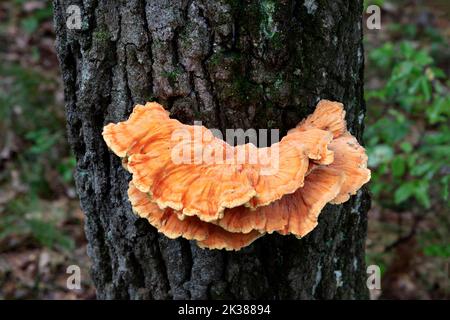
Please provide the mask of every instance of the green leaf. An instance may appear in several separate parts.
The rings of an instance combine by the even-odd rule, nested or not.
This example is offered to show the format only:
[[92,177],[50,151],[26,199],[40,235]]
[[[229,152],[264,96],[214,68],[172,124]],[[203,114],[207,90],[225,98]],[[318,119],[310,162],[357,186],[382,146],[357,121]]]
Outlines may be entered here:
[[450,129],[445,126],[439,131],[441,132],[432,133],[428,134],[425,138],[425,143],[428,145],[441,145],[450,143]]
[[406,142],[402,142],[400,145],[401,150],[406,153],[410,153],[413,149],[412,145],[410,144],[412,143]]
[[429,186],[429,185],[428,181],[427,181],[422,180],[417,183],[415,188],[414,191],[414,195],[416,199],[420,204],[426,208],[428,208],[431,206],[428,192]]
[[391,114],[397,118],[393,119],[390,117],[386,117],[379,120],[373,125],[370,127],[371,131],[367,134],[379,136],[383,142],[393,145],[394,143],[398,142],[404,138],[409,132],[410,124],[405,118],[397,114]]
[[371,190],[372,194],[376,196],[381,193],[381,192],[384,188],[385,187],[383,183],[371,183]]
[[443,97],[437,97],[431,105],[426,111],[429,120],[431,124],[435,124],[439,122],[445,122],[448,118],[450,115],[450,98],[442,96]]
[[417,192],[416,194],[415,192],[415,197],[418,202],[424,207],[428,209],[431,205],[430,200],[428,193],[423,193]]
[[434,68],[431,68],[431,70],[433,74],[434,77],[437,78],[442,79],[447,77],[445,73],[442,69],[436,67],[432,67]]
[[414,61],[420,66],[425,66],[430,64],[433,63],[433,59],[426,51],[422,50],[418,51],[417,50],[414,57]]
[[423,163],[416,163],[414,167],[412,167],[411,174],[413,176],[422,176],[428,172],[433,170],[434,164],[433,162],[425,162]]
[[397,205],[405,201],[413,195],[415,191],[415,186],[413,182],[407,182],[399,187],[395,192],[394,197],[394,201]]
[[392,172],[395,178],[396,177],[402,177],[405,171],[406,165],[404,158],[400,156],[396,156],[392,161],[391,166]]
[[376,65],[382,68],[388,68],[392,63],[394,59],[395,50],[394,45],[390,42],[386,42],[382,47],[372,50],[369,55],[370,60]]
[[420,80],[422,91],[425,97],[425,101],[427,101],[427,102],[431,100],[431,96],[432,92],[431,85],[427,78],[424,76],[420,78]]
[[418,158],[418,154],[414,153],[413,153],[409,155],[408,156],[406,159],[407,165],[409,168],[413,168],[415,166],[415,162],[416,163]]
[[432,244],[423,248],[423,253],[427,256],[436,257],[449,258],[450,256],[450,244]]
[[403,56],[407,59],[411,59],[413,57],[414,51],[415,50],[410,42],[405,41],[400,44],[400,51],[402,55]]

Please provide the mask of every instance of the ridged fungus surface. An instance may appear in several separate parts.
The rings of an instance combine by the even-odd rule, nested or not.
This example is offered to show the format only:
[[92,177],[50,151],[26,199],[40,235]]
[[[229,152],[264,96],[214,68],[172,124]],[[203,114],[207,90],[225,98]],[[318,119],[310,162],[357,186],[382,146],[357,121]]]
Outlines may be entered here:
[[148,221],[162,233],[170,238],[183,237],[190,240],[196,240],[199,246],[212,249],[238,250],[248,245],[266,233],[292,234],[300,238],[315,228],[321,211],[327,203],[338,204],[345,202],[370,180],[370,171],[367,167],[367,156],[364,149],[347,130],[343,105],[337,102],[321,100],[312,114],[302,121],[277,143],[265,148],[259,148],[250,143],[233,146],[214,136],[212,131],[200,125],[186,125],[169,117],[169,113],[160,105],[154,102],[136,106],[128,120],[117,124],[109,124],[103,128],[103,136],[109,148],[122,159],[125,167],[132,175],[128,193],[129,199],[135,213]]

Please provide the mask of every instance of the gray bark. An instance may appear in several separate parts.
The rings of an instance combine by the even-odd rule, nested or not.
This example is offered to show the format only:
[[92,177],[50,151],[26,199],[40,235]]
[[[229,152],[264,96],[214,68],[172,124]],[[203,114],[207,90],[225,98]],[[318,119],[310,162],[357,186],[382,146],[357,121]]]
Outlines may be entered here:
[[[56,44],[64,81],[69,140],[77,159],[76,184],[86,221],[85,230],[89,244],[88,253],[93,263],[92,274],[99,299],[218,299],[222,298],[265,299],[320,299],[367,298],[364,248],[369,200],[366,190],[361,191],[345,204],[337,206],[328,205],[320,216],[318,227],[301,241],[291,236],[267,235],[239,252],[200,250],[195,244],[181,239],[171,241],[159,233],[145,221],[132,214],[126,191],[130,176],[121,166],[120,159],[110,152],[102,139],[101,132],[104,124],[126,120],[135,104],[155,100],[166,106],[174,116],[185,123],[201,120],[205,126],[217,128],[281,128],[283,133],[312,111],[320,97],[345,103],[349,128],[354,135],[361,138],[365,110],[363,88],[362,0],[265,0],[259,1],[207,0],[54,0],[54,20],[57,37]],[[67,7],[74,4],[80,6],[82,14],[82,30],[70,30],[66,27]]]

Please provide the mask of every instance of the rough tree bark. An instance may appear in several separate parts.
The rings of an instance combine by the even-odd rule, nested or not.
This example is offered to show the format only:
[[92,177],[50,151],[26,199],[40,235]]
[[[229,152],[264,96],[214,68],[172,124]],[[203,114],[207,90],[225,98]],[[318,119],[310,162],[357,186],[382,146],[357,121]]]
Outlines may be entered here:
[[[366,215],[369,204],[367,192],[361,191],[343,206],[328,205],[321,215],[319,226],[302,240],[269,234],[239,252],[230,252],[203,250],[186,240],[170,240],[160,234],[144,220],[132,214],[126,191],[130,176],[122,167],[119,158],[109,152],[100,135],[104,124],[125,120],[136,103],[157,100],[168,108],[175,117],[186,123],[201,119],[208,128],[280,128],[285,132],[313,110],[320,97],[344,102],[347,113],[347,122],[352,133],[361,139],[365,109],[363,96],[362,0],[262,0],[258,1],[222,0],[54,0],[54,18],[57,37],[56,45],[64,79],[69,140],[77,159],[76,184],[86,220],[85,231],[89,242],[88,253],[93,263],[92,274],[99,298],[164,299],[203,299],[233,298],[298,299],[367,298],[364,247],[366,232]],[[66,27],[68,5],[77,5],[81,8],[82,30],[71,30]]]

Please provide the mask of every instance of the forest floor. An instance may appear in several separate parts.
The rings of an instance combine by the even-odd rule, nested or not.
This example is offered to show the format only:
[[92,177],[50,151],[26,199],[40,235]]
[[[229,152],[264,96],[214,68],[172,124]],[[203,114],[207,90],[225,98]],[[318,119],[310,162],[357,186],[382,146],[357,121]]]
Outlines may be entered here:
[[[90,263],[86,253],[86,241],[83,230],[83,215],[76,196],[72,175],[75,162],[66,143],[63,90],[54,46],[54,36],[50,1],[36,1],[16,0],[0,3],[0,64],[0,217],[0,299],[95,299],[95,290],[89,276]],[[449,211],[447,206],[432,196],[427,211],[435,213],[422,216],[409,207],[387,205],[375,191],[373,203],[370,213],[367,246],[367,263],[380,266],[382,274],[382,291],[374,291],[371,298],[402,299],[414,298],[425,299],[450,299]],[[430,1],[374,1],[382,6],[382,30],[365,30],[366,62],[366,90],[373,90],[387,80],[377,72],[377,66],[370,62],[370,53],[384,44],[408,37],[408,33],[426,26],[439,31],[447,43],[450,36],[450,5],[445,0]],[[67,290],[67,268],[72,264],[81,268],[81,289]],[[436,59],[445,73],[450,75],[450,53],[438,50],[442,56]],[[368,100],[367,128],[374,122],[370,110],[377,105]],[[391,177],[385,175],[374,183],[389,182]],[[423,119],[416,119],[414,127],[420,127]],[[428,244],[424,251],[424,241]]]

